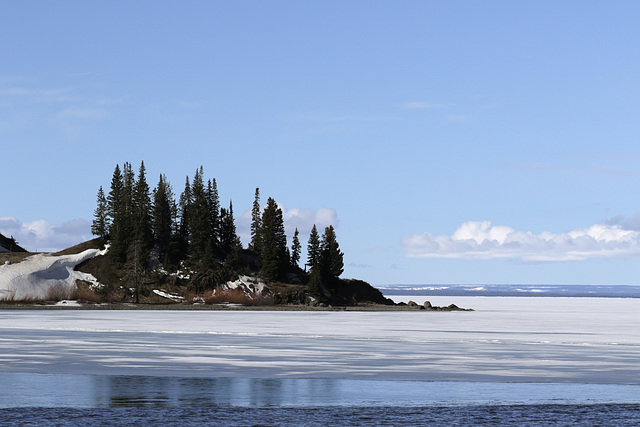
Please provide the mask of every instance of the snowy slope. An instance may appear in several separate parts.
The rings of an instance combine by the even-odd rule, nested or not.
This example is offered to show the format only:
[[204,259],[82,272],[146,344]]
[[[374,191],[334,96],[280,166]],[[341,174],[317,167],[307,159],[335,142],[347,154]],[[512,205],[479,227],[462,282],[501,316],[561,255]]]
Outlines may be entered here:
[[86,260],[107,253],[108,247],[103,250],[89,249],[78,254],[57,256],[45,254],[34,255],[19,263],[0,265],[0,299],[8,298],[17,300],[30,297],[35,298],[45,298],[52,287],[75,288],[75,283],[78,279],[96,283],[96,279],[90,274],[74,271],[74,267]]

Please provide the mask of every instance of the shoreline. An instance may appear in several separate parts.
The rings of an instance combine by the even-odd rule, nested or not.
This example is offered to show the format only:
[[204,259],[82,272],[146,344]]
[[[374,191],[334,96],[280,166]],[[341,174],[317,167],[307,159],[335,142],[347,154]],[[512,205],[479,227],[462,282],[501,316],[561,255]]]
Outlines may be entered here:
[[439,312],[462,311],[473,311],[473,309],[440,307],[425,308],[424,306],[398,305],[366,304],[354,306],[336,306],[318,307],[303,305],[261,305],[251,306],[232,304],[191,304],[169,303],[138,303],[77,304],[74,300],[67,304],[18,303],[0,303],[0,310],[103,310],[107,311],[118,310],[143,311],[147,310],[170,311],[271,311],[280,312],[284,311],[301,312],[343,312],[347,311],[354,312],[393,312],[397,311],[418,312]]

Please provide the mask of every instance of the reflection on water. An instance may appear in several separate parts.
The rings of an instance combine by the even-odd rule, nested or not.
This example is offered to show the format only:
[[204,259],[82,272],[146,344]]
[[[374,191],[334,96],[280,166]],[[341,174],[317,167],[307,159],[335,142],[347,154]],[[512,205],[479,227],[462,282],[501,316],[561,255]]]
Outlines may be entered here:
[[95,406],[132,406],[151,405],[174,406],[246,406],[250,407],[265,406],[292,406],[316,404],[318,402],[334,402],[342,399],[339,383],[334,380],[324,379],[308,380],[280,379],[192,378],[157,377],[114,376],[96,376],[91,377]]
[[33,407],[59,407],[82,408],[115,407],[305,407],[332,406],[394,406],[504,404],[523,404],[556,403],[561,404],[638,403],[634,396],[640,396],[640,385],[627,385],[512,383],[381,381],[333,379],[282,379],[204,378],[84,375],[16,373],[0,373],[0,408]]

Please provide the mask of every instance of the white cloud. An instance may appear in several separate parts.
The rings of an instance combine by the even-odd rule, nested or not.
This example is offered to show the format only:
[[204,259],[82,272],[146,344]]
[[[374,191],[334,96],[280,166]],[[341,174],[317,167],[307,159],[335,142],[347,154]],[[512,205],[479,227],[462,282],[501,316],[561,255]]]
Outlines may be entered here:
[[507,226],[493,226],[490,221],[468,221],[460,226],[451,236],[445,235],[436,236],[426,233],[406,236],[403,240],[404,249],[408,257],[424,258],[486,259],[505,258],[518,259],[529,262],[560,261],[640,256],[640,231],[626,228],[618,224],[597,224],[585,229],[578,229],[559,234],[547,232],[537,233],[519,231]]
[[13,216],[0,217],[0,232],[7,237],[13,236],[21,246],[30,251],[49,252],[54,252],[74,245],[93,238],[90,222],[82,219],[76,219],[65,222],[61,224],[53,224],[45,220],[38,220],[30,222],[22,222],[17,218]]
[[324,228],[330,225],[337,226],[338,222],[337,213],[335,209],[322,207],[315,210],[309,208],[305,209],[301,209],[293,208],[288,210],[283,205],[279,205],[283,211],[283,217],[287,234],[293,234],[296,227],[301,234],[309,234],[314,224],[315,224],[320,234],[324,231]]

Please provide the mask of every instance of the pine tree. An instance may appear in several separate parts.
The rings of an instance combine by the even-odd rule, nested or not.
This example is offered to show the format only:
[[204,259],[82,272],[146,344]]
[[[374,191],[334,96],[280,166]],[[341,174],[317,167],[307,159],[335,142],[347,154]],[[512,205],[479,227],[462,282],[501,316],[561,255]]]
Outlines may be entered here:
[[189,210],[190,220],[189,224],[190,244],[190,249],[191,255],[195,261],[203,265],[211,263],[211,250],[210,245],[211,241],[210,218],[206,191],[204,186],[203,173],[203,167],[196,171],[193,181],[191,192],[192,198]]
[[299,238],[299,232],[297,228],[296,227],[292,241],[291,254],[291,259],[293,266],[298,267],[298,263],[299,263],[301,251],[301,246]]
[[173,207],[175,204],[173,192],[170,184],[167,180],[165,174],[160,174],[159,180],[157,185],[153,192],[153,215],[152,226],[155,245],[157,249],[160,262],[164,262],[167,258],[167,253],[172,240],[172,236],[174,227],[174,216]]
[[209,213],[210,244],[210,246],[214,255],[219,253],[219,238],[220,206],[219,197],[216,180],[214,179],[208,181],[207,190],[207,202]]
[[125,210],[123,203],[124,185],[124,179],[119,165],[116,165],[112,178],[110,191],[107,199],[108,209],[108,214],[111,219],[110,233],[111,245],[109,253],[113,260],[119,263],[124,263],[126,259],[127,242]]
[[312,272],[320,259],[320,240],[318,232],[315,223],[312,228],[308,242],[307,249],[308,258],[307,261],[307,266],[309,266]]
[[108,234],[109,226],[108,207],[107,203],[102,186],[100,186],[97,196],[97,205],[96,209],[94,213],[94,218],[91,229],[92,233],[97,236],[104,241]]
[[153,235],[151,221],[152,208],[148,185],[146,179],[146,169],[143,161],[141,163],[137,180],[135,183],[133,194],[133,209],[132,222],[133,233],[137,246],[136,259],[143,271],[148,264],[150,251],[153,244]]
[[259,188],[256,188],[255,192],[255,196],[252,208],[251,219],[252,217],[251,226],[251,243],[249,244],[249,248],[259,254],[260,254],[261,250],[261,227],[262,223],[260,203],[260,199]]
[[261,271],[264,277],[268,280],[276,280],[284,278],[290,264],[290,261],[288,257],[287,244],[282,211],[277,205],[273,198],[269,198],[262,216],[261,237]]
[[320,301],[324,301],[323,286],[321,273],[319,268],[312,269],[307,287],[310,296],[314,297]]
[[229,209],[222,208],[220,216],[220,243],[222,254],[225,257],[230,254],[236,244],[237,244],[238,240],[234,218],[232,201],[230,201]]
[[189,243],[190,217],[190,213],[189,213],[192,202],[192,197],[190,181],[188,176],[186,176],[185,185],[184,189],[180,196],[178,204],[178,210],[180,219],[179,223],[178,232],[182,252],[186,252]]
[[321,241],[320,264],[322,265],[323,275],[327,280],[332,281],[338,278],[343,272],[344,267],[343,254],[339,249],[339,245],[336,239],[335,231],[332,225],[326,227]]

